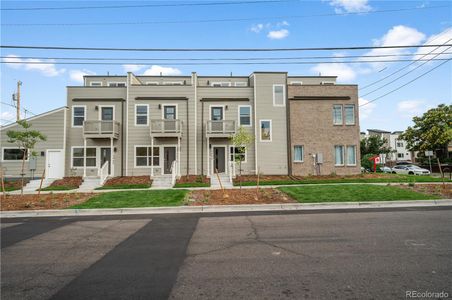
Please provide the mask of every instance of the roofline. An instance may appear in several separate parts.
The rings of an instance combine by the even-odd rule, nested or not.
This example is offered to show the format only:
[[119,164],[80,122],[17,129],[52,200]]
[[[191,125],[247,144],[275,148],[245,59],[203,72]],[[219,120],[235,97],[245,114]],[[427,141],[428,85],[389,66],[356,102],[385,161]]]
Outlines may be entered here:
[[291,75],[287,77],[290,78],[297,77],[310,78],[336,78],[339,76],[313,76],[297,75]]
[[[22,119],[20,120],[30,121],[55,113],[68,108],[67,106],[65,106],[49,111],[24,119]],[[17,125],[17,121],[14,122],[6,125],[0,126],[0,131]]]
[[370,131],[374,132],[385,133],[390,133],[392,132],[388,131],[377,129],[367,129],[368,133]]

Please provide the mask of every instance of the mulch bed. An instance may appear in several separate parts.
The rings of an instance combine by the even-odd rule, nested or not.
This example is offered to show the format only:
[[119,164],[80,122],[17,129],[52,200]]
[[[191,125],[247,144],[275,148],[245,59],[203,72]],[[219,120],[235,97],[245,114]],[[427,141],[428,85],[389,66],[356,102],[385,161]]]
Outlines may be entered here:
[[[5,189],[12,188],[16,189],[20,189],[21,185],[21,179],[16,179],[12,180],[6,180],[4,181],[4,185]],[[29,179],[24,179],[24,187],[29,181]],[[2,189],[0,185],[0,190]]]
[[178,179],[177,179],[176,183],[180,184],[185,183],[203,183],[210,184],[210,180],[206,176],[196,175],[190,175],[186,176],[182,176]]
[[49,194],[41,194],[38,199],[38,195],[13,195],[7,194],[5,198],[2,193],[0,197],[0,210],[4,211],[17,210],[31,210],[54,209],[62,209],[67,208],[74,205],[79,204],[84,202],[96,194],[90,193],[51,193]]
[[121,177],[119,176],[120,177],[115,177],[107,180],[104,184],[104,186],[125,185],[144,184],[151,185],[152,181],[149,176],[125,176]]
[[406,189],[426,194],[436,195],[447,199],[451,199],[452,197],[452,186],[451,184],[447,184],[443,186],[442,184],[415,184],[414,186],[404,185],[400,185],[400,187]]
[[82,184],[83,180],[81,176],[76,176],[72,177],[65,177],[62,179],[56,180],[50,185],[51,187],[60,186],[75,188],[77,188]]
[[256,189],[228,189],[223,192],[222,190],[198,190],[190,192],[188,205],[192,206],[207,205],[226,205],[249,204],[261,204],[284,203],[296,203],[296,201],[292,199],[287,195],[275,189],[265,188],[267,189],[259,189],[258,198]]

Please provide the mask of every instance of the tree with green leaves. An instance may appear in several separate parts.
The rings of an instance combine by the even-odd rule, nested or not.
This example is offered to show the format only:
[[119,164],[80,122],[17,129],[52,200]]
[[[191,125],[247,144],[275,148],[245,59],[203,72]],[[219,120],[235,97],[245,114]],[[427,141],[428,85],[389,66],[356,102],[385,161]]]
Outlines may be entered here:
[[447,146],[452,140],[452,105],[441,104],[437,107],[429,110],[419,117],[417,116],[413,117],[414,126],[409,126],[406,131],[399,137],[407,142],[407,148],[412,151],[425,151],[430,150],[436,152],[437,157],[442,158],[447,158],[448,156]]
[[362,139],[360,143],[360,149],[361,157],[363,157],[368,154],[376,155],[381,154],[387,154],[391,152],[390,148],[386,146],[387,144],[387,139],[384,138],[378,135],[370,135],[370,136]]
[[37,155],[33,150],[34,150],[36,144],[40,141],[45,141],[46,137],[40,132],[36,130],[31,129],[32,125],[25,120],[20,120],[16,122],[21,128],[23,130],[14,131],[16,130],[11,130],[7,131],[8,142],[11,143],[16,144],[18,148],[22,151],[22,157],[21,180],[21,195],[23,195],[25,161],[27,157],[32,157]]
[[233,155],[234,161],[239,163],[239,172],[240,190],[242,186],[242,162],[243,162],[246,149],[254,140],[254,136],[250,133],[242,126],[240,126],[235,134],[231,136],[231,141],[234,146],[234,150]]

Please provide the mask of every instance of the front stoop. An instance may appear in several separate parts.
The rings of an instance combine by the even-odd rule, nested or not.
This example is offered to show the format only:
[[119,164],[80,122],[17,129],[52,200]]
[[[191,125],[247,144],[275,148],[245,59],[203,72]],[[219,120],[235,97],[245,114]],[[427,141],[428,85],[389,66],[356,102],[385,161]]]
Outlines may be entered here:
[[172,179],[171,175],[157,175],[152,178],[153,179],[151,187],[151,189],[154,188],[159,189],[168,188],[172,188]]
[[80,186],[77,191],[80,192],[88,192],[92,191],[97,188],[101,186],[99,177],[86,177],[83,179],[83,183]]
[[[224,173],[221,173],[217,175],[219,176],[221,181],[221,186],[222,184],[223,188],[233,188],[233,186],[232,182],[231,182],[228,174]],[[221,188],[220,183],[216,174],[212,174],[210,177],[211,187],[213,189],[219,189]]]

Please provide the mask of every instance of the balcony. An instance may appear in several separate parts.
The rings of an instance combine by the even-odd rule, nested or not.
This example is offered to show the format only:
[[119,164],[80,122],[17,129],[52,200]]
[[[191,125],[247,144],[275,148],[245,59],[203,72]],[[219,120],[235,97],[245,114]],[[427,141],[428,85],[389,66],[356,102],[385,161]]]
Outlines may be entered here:
[[112,138],[117,139],[119,138],[120,124],[118,121],[112,121],[92,120],[84,121],[83,126],[83,133],[85,138]]
[[212,137],[217,137],[222,138],[229,137],[236,132],[236,122],[233,120],[210,120],[206,122],[206,136],[211,138]]
[[182,124],[181,120],[177,119],[153,119],[155,120],[150,120],[150,135],[153,137],[180,137],[182,133]]

